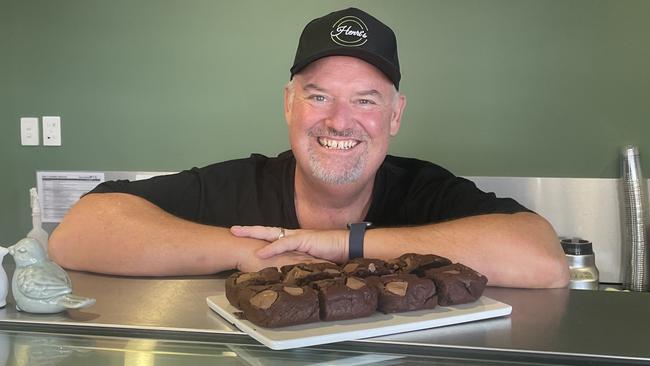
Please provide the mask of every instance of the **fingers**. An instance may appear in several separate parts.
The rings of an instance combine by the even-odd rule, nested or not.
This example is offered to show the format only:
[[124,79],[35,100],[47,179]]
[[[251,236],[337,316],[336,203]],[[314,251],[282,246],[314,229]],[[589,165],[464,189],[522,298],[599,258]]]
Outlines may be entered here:
[[324,230],[320,231],[304,230],[289,230],[276,227],[258,226],[237,226],[230,227],[231,234],[240,237],[252,238],[269,242],[269,244],[259,249],[255,253],[257,258],[265,260],[284,253],[296,251],[302,252],[311,256],[334,262],[341,262],[347,258],[347,238],[348,234],[347,230]]
[[277,257],[279,258],[282,257],[290,263],[286,264],[305,263],[313,263],[326,262],[326,260],[314,257],[305,253],[297,251],[293,251],[291,252],[287,252]]
[[286,237],[282,240],[278,240],[271,243],[267,245],[260,249],[256,252],[257,256],[263,259],[266,259],[282,253],[298,250],[300,246],[300,242],[291,238],[286,238]]
[[288,252],[266,259],[261,259],[256,256],[250,256],[243,262],[238,265],[237,269],[244,272],[254,272],[269,267],[275,267],[279,269],[285,265],[300,263],[313,263],[328,262],[320,258],[316,258],[302,252],[292,251],[293,252]]
[[[276,258],[283,257],[283,265],[289,264],[304,263],[330,263],[334,264],[335,263],[324,259],[311,256],[301,252],[289,252],[282,254]],[[278,270],[279,268],[282,266],[278,266]]]
[[315,231],[297,230],[281,240],[277,240],[257,250],[256,253],[259,258],[267,259],[286,252],[299,251],[321,259],[336,262],[343,262],[347,257],[347,230],[335,230]]
[[285,229],[277,227],[259,226],[242,226],[236,225],[229,228],[232,234],[238,237],[245,237],[268,241],[269,242],[273,242],[287,235],[290,230]]

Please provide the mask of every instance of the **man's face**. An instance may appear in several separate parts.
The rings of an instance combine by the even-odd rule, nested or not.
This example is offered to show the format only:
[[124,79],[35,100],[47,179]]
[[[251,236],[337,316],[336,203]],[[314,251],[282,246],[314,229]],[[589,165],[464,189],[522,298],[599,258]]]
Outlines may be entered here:
[[397,92],[388,78],[380,71],[370,64],[357,58],[342,56],[331,56],[315,61],[294,77],[292,84],[285,91],[285,115],[289,128],[290,143],[302,174],[309,174],[328,184],[350,184],[358,181],[366,182],[373,177],[387,153],[390,137],[396,135],[399,129],[401,114],[405,104],[405,98]]

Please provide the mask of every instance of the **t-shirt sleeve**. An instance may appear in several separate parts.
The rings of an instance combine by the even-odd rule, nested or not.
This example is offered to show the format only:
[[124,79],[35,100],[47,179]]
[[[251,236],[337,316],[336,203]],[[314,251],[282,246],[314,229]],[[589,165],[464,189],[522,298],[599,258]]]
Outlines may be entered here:
[[144,180],[132,181],[124,180],[108,181],[101,184],[87,194],[102,193],[125,193],[135,195],[145,199],[156,205],[162,209],[176,216],[193,221],[197,221],[199,217],[200,207],[201,182],[197,168],[174,174],[154,177]]
[[383,168],[374,204],[371,208],[368,219],[381,225],[389,226],[394,225],[418,225],[439,222],[471,216],[496,213],[510,214],[520,212],[532,212],[512,198],[505,198],[497,197],[494,193],[482,191],[470,180],[457,176],[445,169],[435,164],[415,159],[391,157],[389,161]]
[[440,218],[444,220],[485,214],[500,213],[509,214],[521,212],[532,212],[512,198],[498,197],[493,192],[484,192],[477,187],[474,182],[464,178],[453,176],[446,179],[438,193]]

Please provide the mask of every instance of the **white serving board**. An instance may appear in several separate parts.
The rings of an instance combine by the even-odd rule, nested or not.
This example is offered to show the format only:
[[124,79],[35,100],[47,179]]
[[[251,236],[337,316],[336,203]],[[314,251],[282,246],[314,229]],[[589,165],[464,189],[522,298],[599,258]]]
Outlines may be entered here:
[[208,306],[239,329],[270,348],[276,350],[288,349],[323,344],[380,336],[443,326],[509,315],[512,310],[511,306],[484,296],[471,304],[443,307],[439,306],[433,309],[416,311],[394,314],[385,314],[377,312],[372,316],[363,318],[328,322],[318,322],[278,328],[268,328],[260,327],[248,321],[237,318],[234,313],[240,311],[228,303],[225,293],[207,297]]

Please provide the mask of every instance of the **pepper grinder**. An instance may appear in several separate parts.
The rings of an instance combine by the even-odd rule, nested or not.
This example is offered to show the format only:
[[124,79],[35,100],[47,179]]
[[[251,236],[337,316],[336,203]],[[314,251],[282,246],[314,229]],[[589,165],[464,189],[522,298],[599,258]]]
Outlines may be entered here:
[[591,241],[575,238],[561,239],[561,244],[566,256],[570,271],[570,279],[569,288],[573,289],[598,290],[599,286],[599,272],[595,264],[595,256]]

